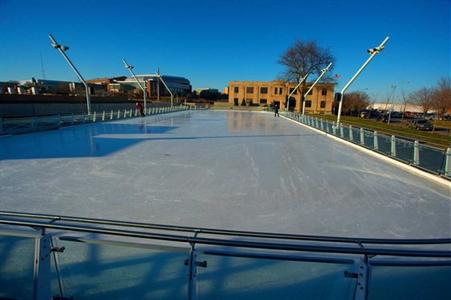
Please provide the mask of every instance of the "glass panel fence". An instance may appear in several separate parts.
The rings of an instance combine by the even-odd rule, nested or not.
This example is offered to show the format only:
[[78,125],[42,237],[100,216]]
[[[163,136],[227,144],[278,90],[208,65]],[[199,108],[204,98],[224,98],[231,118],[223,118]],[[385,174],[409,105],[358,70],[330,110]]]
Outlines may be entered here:
[[374,149],[374,134],[373,132],[368,130],[364,130],[364,146],[371,149]]
[[295,261],[272,259],[210,255],[202,253],[197,255],[199,261],[207,261],[207,268],[198,268],[197,283],[198,300],[217,299],[227,300],[254,299],[264,300],[269,299],[352,299],[356,280],[344,277],[344,272],[351,269],[351,265]]
[[350,138],[349,131],[349,127],[345,126],[342,126],[340,130],[342,130],[343,134],[343,138],[346,140],[349,140]]
[[358,128],[354,128],[353,126],[352,130],[353,134],[352,132],[352,142],[357,143],[355,144],[360,144],[360,129]]
[[396,146],[396,158],[407,163],[411,163],[413,160],[414,143],[410,141],[403,139],[396,138],[395,140]]
[[451,266],[437,267],[395,267],[373,266],[371,269],[368,298],[370,300],[377,300],[381,299],[390,300],[390,299],[397,300],[404,299],[408,300],[423,299],[427,299],[442,300],[451,299]]
[[0,299],[32,299],[33,295],[33,283],[34,251],[35,244],[33,238],[14,237],[6,236],[0,236]]
[[[89,244],[73,241],[58,240],[58,246],[65,246],[65,252],[59,254],[59,260],[60,272],[66,297],[70,296],[76,299],[187,299],[188,292],[187,288],[189,267],[185,264],[185,260],[190,257],[188,252],[180,252],[147,248],[136,248],[112,245]],[[53,295],[58,294],[58,286],[57,277],[54,272],[52,281]]]
[[445,165],[445,151],[441,149],[434,148],[424,145],[419,145],[419,166],[423,168],[427,169],[435,173],[443,174]]
[[386,135],[380,134],[378,134],[378,151],[383,153],[389,156],[391,155],[391,137]]

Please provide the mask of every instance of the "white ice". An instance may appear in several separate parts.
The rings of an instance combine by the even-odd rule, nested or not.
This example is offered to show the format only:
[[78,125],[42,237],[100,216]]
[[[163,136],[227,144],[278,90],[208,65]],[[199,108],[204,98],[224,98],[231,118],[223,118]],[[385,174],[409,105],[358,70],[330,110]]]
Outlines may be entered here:
[[69,127],[58,130],[11,136],[0,137],[0,210],[44,213],[206,227],[306,234],[399,238],[451,238],[451,200],[449,187],[433,183],[285,119],[275,118],[270,113],[195,111]]

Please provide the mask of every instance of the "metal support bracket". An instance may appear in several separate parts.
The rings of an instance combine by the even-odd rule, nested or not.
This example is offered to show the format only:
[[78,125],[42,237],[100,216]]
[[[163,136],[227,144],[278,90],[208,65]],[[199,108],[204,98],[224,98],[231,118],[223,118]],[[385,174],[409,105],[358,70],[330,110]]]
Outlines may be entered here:
[[52,251],[51,242],[51,236],[45,233],[44,229],[42,229],[42,236],[35,239],[34,265],[33,280],[33,300],[47,300],[52,299],[51,288],[51,255]]
[[368,281],[369,271],[367,261],[366,259],[359,259],[355,261],[352,271],[345,271],[344,274],[345,278],[355,279],[356,281],[353,300],[366,300],[368,295]]

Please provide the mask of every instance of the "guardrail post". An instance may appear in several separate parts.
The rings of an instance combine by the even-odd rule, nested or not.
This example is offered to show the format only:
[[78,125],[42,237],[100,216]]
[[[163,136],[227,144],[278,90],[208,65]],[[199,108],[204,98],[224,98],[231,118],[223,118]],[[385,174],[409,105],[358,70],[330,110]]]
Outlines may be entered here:
[[118,109],[117,114],[117,119],[121,118],[120,117],[120,109]]
[[125,108],[124,111],[123,117],[126,118],[126,114],[127,110]]
[[324,131],[324,127],[323,120],[321,117],[319,121],[320,123],[320,127],[321,131]]
[[96,111],[94,111],[93,116],[93,120],[92,118],[93,122],[96,122]]
[[139,110],[135,109],[135,113],[134,116],[137,117],[138,113],[138,111]]
[[337,128],[334,120],[332,123],[332,129],[333,135],[337,136],[336,135],[337,133],[336,130]]
[[391,137],[391,156],[396,157],[396,138],[393,134]]
[[360,144],[362,145],[366,144],[364,142],[364,130],[361,126],[360,131]]
[[378,150],[379,149],[378,144],[378,133],[379,132],[375,131],[373,133],[373,148],[374,150]]
[[451,148],[449,147],[448,147],[445,154],[445,164],[444,175],[448,177],[451,177]]
[[414,143],[413,161],[414,166],[415,165],[419,165],[420,163],[420,156],[419,145],[419,141],[417,140],[415,140]]
[[360,259],[356,260],[353,267],[351,272],[345,270],[344,277],[351,278],[356,280],[356,286],[353,299],[358,300],[364,300],[368,299],[368,292],[369,272],[369,268],[367,262],[367,258],[363,258],[365,259]]
[[110,115],[110,120],[114,119],[113,118],[114,113],[113,110],[111,110]]
[[353,141],[353,134],[352,125],[349,125],[349,140],[352,141]]
[[105,121],[105,111],[103,111],[102,116],[102,121]]
[[51,284],[51,254],[52,250],[51,243],[51,238],[43,229],[42,237],[35,239],[34,263],[33,280],[33,300],[48,299],[52,299]]
[[343,138],[344,138],[344,132],[343,127],[341,123],[339,123],[340,131],[340,137]]

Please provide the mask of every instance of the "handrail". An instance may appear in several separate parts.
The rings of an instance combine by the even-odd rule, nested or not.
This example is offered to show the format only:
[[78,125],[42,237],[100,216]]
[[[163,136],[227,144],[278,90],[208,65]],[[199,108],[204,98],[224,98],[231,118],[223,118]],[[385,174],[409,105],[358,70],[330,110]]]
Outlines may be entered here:
[[330,245],[313,245],[263,242],[259,241],[222,239],[214,238],[203,238],[196,236],[186,236],[171,234],[167,234],[127,230],[121,229],[65,224],[59,224],[9,219],[0,219],[0,224],[22,226],[38,228],[67,230],[69,231],[95,233],[101,234],[139,238],[165,241],[182,242],[193,244],[201,244],[221,246],[250,248],[259,249],[277,250],[300,251],[330,253],[371,255],[403,256],[410,257],[451,257],[451,251],[437,250],[419,250],[387,248],[366,248],[359,246],[355,247]]
[[0,211],[0,216],[4,216],[23,217],[41,219],[47,219],[52,223],[59,221],[63,221],[84,223],[108,225],[148,229],[175,231],[195,233],[196,232],[206,234],[228,235],[274,239],[303,240],[321,242],[336,242],[345,243],[368,244],[395,244],[399,245],[442,244],[451,244],[451,238],[419,239],[390,239],[372,238],[336,237],[316,235],[310,235],[290,234],[263,232],[218,229],[214,228],[196,227],[172,225],[158,224],[126,221],[80,217],[46,214],[28,213],[5,211]]

